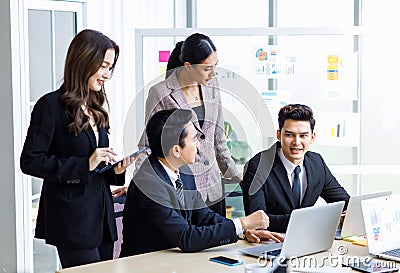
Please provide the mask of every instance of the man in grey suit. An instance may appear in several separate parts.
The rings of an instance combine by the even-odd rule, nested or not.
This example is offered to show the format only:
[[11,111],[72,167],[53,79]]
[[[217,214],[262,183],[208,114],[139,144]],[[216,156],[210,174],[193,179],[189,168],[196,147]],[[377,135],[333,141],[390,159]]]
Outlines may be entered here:
[[280,109],[278,116],[279,130],[277,130],[277,142],[268,149],[257,154],[246,163],[243,180],[240,184],[242,188],[246,215],[261,209],[266,212],[270,220],[269,231],[285,232],[288,224],[291,213],[294,209],[313,206],[320,196],[327,202],[332,202],[344,200],[346,209],[350,196],[331,173],[320,154],[308,151],[315,138],[314,126],[315,122],[311,108],[305,105],[297,104],[290,104]]

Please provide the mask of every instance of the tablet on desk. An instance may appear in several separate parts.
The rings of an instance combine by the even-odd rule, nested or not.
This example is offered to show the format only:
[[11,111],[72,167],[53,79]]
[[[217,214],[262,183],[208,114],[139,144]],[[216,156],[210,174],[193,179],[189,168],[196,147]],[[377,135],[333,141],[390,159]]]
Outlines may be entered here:
[[107,165],[101,168],[97,168],[96,167],[95,172],[100,173],[102,173],[116,166],[121,162],[122,162],[124,158],[130,157],[134,157],[149,150],[149,148],[148,147],[144,147],[139,150],[131,154],[124,157],[120,160],[116,162],[112,163],[110,163]]

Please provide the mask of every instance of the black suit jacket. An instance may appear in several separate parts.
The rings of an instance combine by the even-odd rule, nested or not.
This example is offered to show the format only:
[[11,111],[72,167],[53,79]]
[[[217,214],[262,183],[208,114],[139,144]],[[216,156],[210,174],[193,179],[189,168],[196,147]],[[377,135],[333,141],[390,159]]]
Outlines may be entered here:
[[66,131],[71,119],[66,113],[64,105],[60,100],[60,96],[66,91],[61,87],[60,89],[45,95],[38,100],[33,110],[30,123],[20,160],[21,170],[26,174],[44,179],[41,194],[35,233],[36,238],[46,239],[46,243],[65,248],[93,248],[99,246],[103,238],[103,231],[106,238],[115,241],[117,237],[113,208],[113,202],[109,184],[124,185],[124,174],[115,175],[113,169],[102,174],[89,171],[89,158],[97,147],[108,147],[109,143],[107,131],[103,128],[99,128],[99,142],[97,146],[95,136],[90,126],[87,130],[75,135]]
[[150,155],[144,162],[130,183],[123,215],[123,241],[121,251],[121,257],[178,247],[185,252],[194,252],[207,248],[237,242],[237,237],[235,227],[232,221],[223,217],[209,209],[205,204],[196,188],[193,176],[187,166],[180,168],[180,175],[185,193],[185,208],[180,205],[177,195],[168,175],[157,158]]
[[[246,163],[243,180],[240,184],[243,191],[244,206],[246,215],[258,210],[264,210],[269,217],[270,223],[269,230],[279,232],[285,232],[288,224],[291,213],[295,208],[293,199],[291,186],[287,176],[286,170],[277,153],[281,143],[278,142],[270,148],[257,154]],[[313,206],[320,195],[327,203],[344,200],[346,209],[350,197],[332,174],[319,153],[307,152],[305,155],[303,165],[305,167],[307,175],[307,187],[300,208]]]

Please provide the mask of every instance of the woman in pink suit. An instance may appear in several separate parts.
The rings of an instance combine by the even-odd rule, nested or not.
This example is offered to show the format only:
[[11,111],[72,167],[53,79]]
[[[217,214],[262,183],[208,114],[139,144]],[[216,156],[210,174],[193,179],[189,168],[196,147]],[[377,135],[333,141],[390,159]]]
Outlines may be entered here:
[[[216,212],[225,216],[225,203],[221,180],[221,175],[226,178],[241,180],[242,176],[238,171],[226,144],[226,138],[224,132],[224,121],[221,103],[220,93],[215,70],[218,60],[216,47],[209,37],[203,34],[195,33],[190,36],[184,41],[178,42],[168,61],[166,79],[150,88],[149,94],[146,103],[146,124],[153,114],[161,110],[176,108],[188,109],[193,112],[192,123],[205,134],[199,138],[200,143],[195,163],[189,165],[194,175],[196,185],[207,205]],[[147,136],[143,134],[139,143],[138,147],[148,146]],[[142,155],[136,162],[136,170],[137,170],[147,155]]]

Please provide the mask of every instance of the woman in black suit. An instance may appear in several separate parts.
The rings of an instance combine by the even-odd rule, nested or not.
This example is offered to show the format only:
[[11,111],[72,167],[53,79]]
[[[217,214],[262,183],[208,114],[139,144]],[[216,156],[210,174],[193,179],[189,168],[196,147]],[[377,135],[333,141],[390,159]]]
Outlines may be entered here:
[[86,29],[80,32],[70,44],[66,58],[63,85],[57,90],[49,93],[40,98],[33,109],[30,123],[20,160],[21,170],[26,174],[44,179],[41,194],[35,233],[36,238],[45,239],[46,243],[56,246],[63,268],[111,259],[113,255],[113,242],[117,240],[117,236],[110,185],[123,185],[125,181],[125,169],[134,162],[134,158],[126,158],[114,168],[102,173],[96,171],[106,164],[114,162],[116,154],[109,146],[109,116],[103,105],[108,102],[103,84],[112,76],[119,54],[119,48],[116,43],[100,32]]

